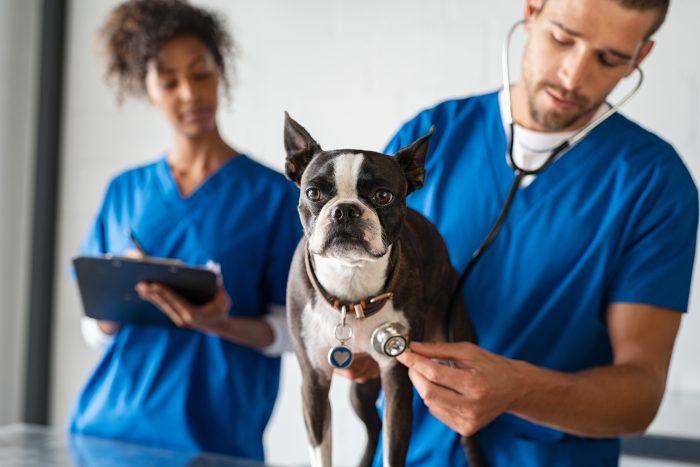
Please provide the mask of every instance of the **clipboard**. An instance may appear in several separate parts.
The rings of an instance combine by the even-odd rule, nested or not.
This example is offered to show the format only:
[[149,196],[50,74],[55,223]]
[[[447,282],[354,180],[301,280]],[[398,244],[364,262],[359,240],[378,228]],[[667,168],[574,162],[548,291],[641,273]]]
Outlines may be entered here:
[[135,290],[136,283],[143,281],[160,283],[171,288],[195,306],[212,301],[217,291],[217,273],[204,267],[190,266],[176,260],[153,258],[138,259],[106,255],[108,256],[80,256],[73,258],[73,262],[85,315],[95,319],[137,324],[174,325],[166,315],[152,304],[141,299]]

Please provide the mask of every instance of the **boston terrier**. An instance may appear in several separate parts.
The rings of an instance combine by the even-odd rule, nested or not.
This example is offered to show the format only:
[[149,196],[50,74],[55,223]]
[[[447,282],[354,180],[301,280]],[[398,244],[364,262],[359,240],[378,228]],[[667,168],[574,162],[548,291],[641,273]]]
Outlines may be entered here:
[[[331,411],[328,394],[334,368],[347,368],[358,354],[367,354],[378,363],[381,378],[352,384],[352,406],[366,427],[368,440],[360,465],[370,467],[382,425],[375,404],[380,388],[384,390],[385,402],[383,425],[384,467],[404,466],[411,432],[413,392],[407,369],[393,358],[406,349],[409,341],[445,341],[449,300],[458,279],[449,259],[446,247],[438,231],[426,218],[406,206],[406,196],[423,185],[425,177],[424,161],[432,131],[392,156],[364,150],[323,150],[304,128],[285,113],[286,176],[300,187],[299,211],[305,234],[297,247],[290,271],[287,293],[287,310],[294,349],[301,367],[303,404],[312,467],[331,467]],[[461,300],[457,301],[452,322],[456,341],[474,341],[474,333]],[[480,455],[473,439],[464,444],[473,467],[481,465]]]

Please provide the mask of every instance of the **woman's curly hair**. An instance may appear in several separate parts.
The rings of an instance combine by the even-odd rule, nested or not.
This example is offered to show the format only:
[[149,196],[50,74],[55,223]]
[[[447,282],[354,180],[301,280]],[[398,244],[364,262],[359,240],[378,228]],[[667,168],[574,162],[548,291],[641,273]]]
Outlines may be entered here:
[[228,93],[230,84],[227,74],[227,65],[233,54],[233,40],[225,28],[225,21],[220,15],[191,5],[183,0],[129,0],[114,8],[99,31],[98,36],[106,52],[107,64],[105,78],[108,83],[115,86],[119,103],[129,95],[140,97],[146,94],[145,83],[148,63],[157,56],[162,46],[175,37],[187,35],[193,36],[201,40],[210,51],[221,72],[226,92]]

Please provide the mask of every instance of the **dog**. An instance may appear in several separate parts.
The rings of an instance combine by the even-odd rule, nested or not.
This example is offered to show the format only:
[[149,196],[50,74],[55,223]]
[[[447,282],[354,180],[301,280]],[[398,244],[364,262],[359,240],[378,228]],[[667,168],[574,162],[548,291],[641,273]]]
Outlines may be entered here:
[[[409,341],[445,341],[450,293],[456,286],[458,277],[450,262],[447,249],[437,229],[424,217],[406,206],[406,196],[423,185],[425,177],[424,162],[433,131],[391,156],[365,150],[340,150],[324,151],[305,129],[285,112],[284,142],[286,151],[285,175],[301,189],[298,209],[305,233],[296,250],[290,270],[287,292],[288,320],[294,349],[301,368],[304,415],[312,467],[331,467],[331,411],[328,394],[334,368],[347,368],[357,354],[369,354],[379,365],[380,377],[361,384],[353,381],[351,395],[353,408],[366,427],[368,440],[360,465],[371,466],[382,424],[375,406],[380,387],[385,393],[383,458],[385,467],[404,466],[411,432],[412,414],[412,386],[407,369],[393,358],[405,350]],[[456,341],[474,341],[475,335],[461,300],[456,300],[457,306],[452,322]],[[465,445],[472,466],[482,465],[475,441],[470,438]]]

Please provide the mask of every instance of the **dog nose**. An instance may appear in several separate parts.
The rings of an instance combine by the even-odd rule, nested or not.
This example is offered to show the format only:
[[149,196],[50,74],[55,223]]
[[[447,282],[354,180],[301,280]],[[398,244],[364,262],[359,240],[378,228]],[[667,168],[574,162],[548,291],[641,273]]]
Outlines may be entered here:
[[342,223],[349,222],[361,216],[360,208],[356,204],[350,203],[342,203],[335,206],[332,211],[332,217],[335,222]]

